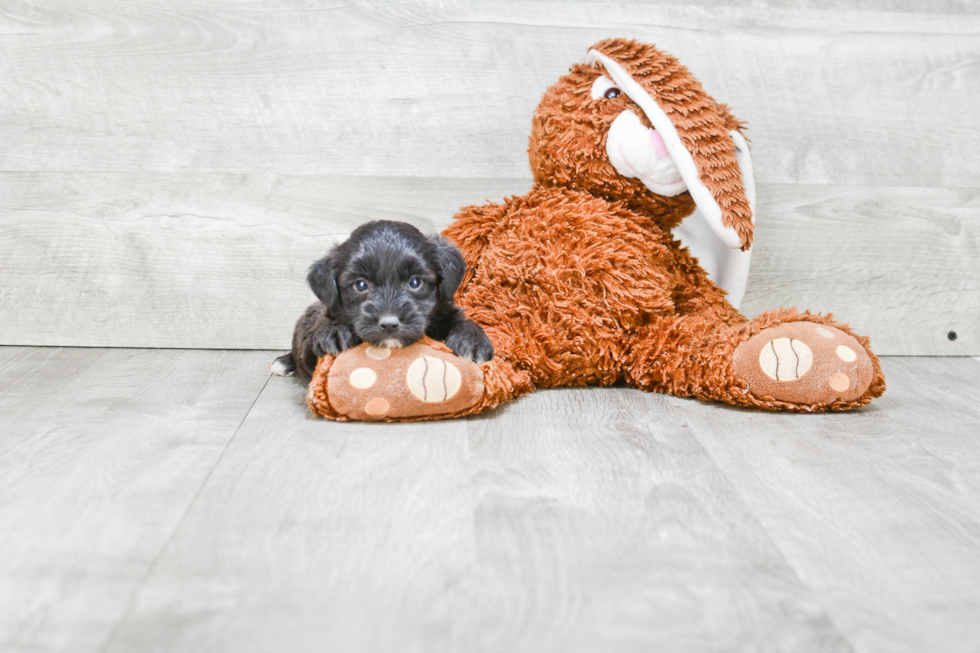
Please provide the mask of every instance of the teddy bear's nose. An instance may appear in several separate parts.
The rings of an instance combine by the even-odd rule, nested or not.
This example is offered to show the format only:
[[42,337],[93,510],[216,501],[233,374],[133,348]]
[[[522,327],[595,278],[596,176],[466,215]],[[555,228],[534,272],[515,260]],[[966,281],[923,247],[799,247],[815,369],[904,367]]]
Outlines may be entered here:
[[651,129],[649,133],[651,146],[653,147],[657,159],[664,159],[669,157],[669,153],[666,145],[662,137],[657,130]]

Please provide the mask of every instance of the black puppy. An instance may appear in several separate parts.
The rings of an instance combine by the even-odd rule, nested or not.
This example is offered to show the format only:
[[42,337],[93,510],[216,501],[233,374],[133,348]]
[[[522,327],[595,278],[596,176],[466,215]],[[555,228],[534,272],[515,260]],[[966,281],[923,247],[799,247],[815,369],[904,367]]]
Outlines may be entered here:
[[444,342],[459,356],[480,364],[493,356],[493,346],[480,326],[465,318],[463,310],[454,304],[453,296],[463,278],[465,263],[460,251],[438,235],[426,237],[411,224],[391,221],[373,221],[356,228],[349,238],[311,266],[307,280],[319,301],[308,308],[296,323],[291,352],[276,359],[270,367],[274,373],[286,376],[296,373],[305,378],[311,377],[319,357],[328,354],[335,355],[364,341],[379,347],[404,347],[426,335]]

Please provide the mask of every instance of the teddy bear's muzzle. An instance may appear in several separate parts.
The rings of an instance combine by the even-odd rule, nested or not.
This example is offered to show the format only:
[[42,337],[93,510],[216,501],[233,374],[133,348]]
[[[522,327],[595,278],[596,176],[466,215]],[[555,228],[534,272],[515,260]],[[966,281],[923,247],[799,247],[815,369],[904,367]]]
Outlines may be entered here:
[[639,179],[647,189],[656,194],[669,197],[677,196],[687,190],[687,186],[680,172],[670,156],[667,146],[658,132],[643,125],[639,118],[633,111],[627,110],[622,112],[613,122],[609,129],[606,148],[609,159],[616,171],[624,177]]

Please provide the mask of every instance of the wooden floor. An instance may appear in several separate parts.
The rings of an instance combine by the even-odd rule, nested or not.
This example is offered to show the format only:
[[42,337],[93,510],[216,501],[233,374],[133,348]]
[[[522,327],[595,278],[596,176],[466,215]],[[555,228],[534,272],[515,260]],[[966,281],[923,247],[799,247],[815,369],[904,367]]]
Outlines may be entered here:
[[979,651],[980,632],[980,361],[967,358],[885,358],[889,391],[873,405],[849,414],[803,416],[753,412],[620,388],[541,391],[483,418],[411,425],[338,424],[310,418],[301,383],[267,373],[274,352],[3,347],[0,354],[0,646],[5,653],[48,651],[501,651]]

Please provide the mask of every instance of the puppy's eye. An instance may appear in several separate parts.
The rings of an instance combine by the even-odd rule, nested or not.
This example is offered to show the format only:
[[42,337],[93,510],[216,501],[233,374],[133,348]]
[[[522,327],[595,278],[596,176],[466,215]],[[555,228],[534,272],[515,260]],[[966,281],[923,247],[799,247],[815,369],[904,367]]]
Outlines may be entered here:
[[419,289],[422,285],[422,280],[418,277],[413,277],[409,279],[408,284],[409,288],[414,290]]
[[369,284],[363,280],[359,280],[354,283],[354,289],[358,292],[362,292],[360,293],[366,292],[369,288]]
[[604,96],[607,99],[613,99],[619,96],[621,93],[620,89],[616,88],[617,87],[612,87],[605,91]]

